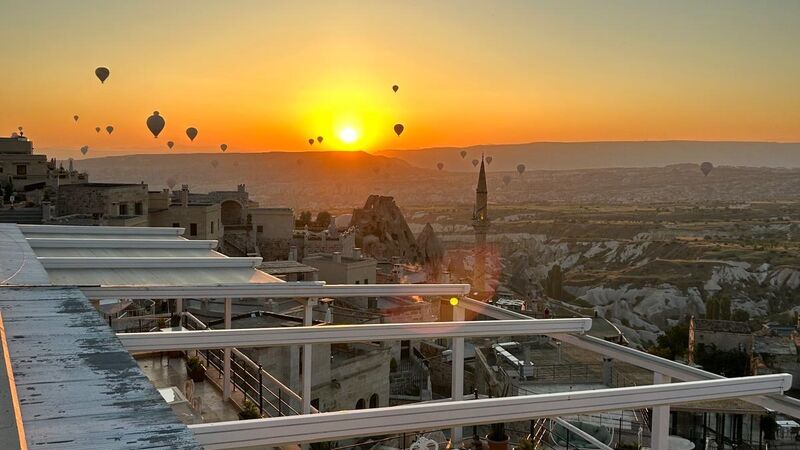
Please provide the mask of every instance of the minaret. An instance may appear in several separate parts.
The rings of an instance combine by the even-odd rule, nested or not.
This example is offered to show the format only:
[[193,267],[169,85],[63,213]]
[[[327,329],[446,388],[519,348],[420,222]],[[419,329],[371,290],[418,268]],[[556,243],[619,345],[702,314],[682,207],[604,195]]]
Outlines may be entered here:
[[473,291],[482,292],[488,291],[488,287],[486,281],[486,235],[490,225],[490,220],[488,216],[488,194],[483,154],[482,155],[478,182],[476,192],[476,200],[472,220],[472,225],[475,231],[475,257],[473,279]]

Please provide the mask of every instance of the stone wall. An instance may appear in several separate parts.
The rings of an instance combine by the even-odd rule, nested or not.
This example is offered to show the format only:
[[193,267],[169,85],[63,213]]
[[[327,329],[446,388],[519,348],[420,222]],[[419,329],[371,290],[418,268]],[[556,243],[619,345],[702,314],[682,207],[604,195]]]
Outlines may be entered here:
[[[76,184],[61,186],[58,191],[56,205],[57,215],[82,214],[101,215],[105,216],[136,215],[136,203],[141,205],[142,215],[146,215],[149,208],[148,190],[146,184],[120,184],[91,183],[87,184]],[[127,206],[127,215],[123,212]]]

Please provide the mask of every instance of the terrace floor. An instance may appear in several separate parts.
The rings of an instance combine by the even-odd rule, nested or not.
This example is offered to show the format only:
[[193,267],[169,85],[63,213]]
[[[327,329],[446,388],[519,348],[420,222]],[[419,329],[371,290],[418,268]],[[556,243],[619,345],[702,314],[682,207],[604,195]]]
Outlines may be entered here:
[[[168,356],[166,353],[162,356],[158,354],[134,355],[137,362],[142,371],[163,395],[174,396],[170,405],[180,420],[186,424],[192,424],[239,420],[238,410],[232,403],[223,401],[222,393],[208,378],[204,382],[194,383],[194,397],[199,397],[201,411],[196,410],[186,394],[186,383],[188,379],[186,372],[184,359],[173,356]],[[178,390],[177,394],[164,390],[172,387]]]

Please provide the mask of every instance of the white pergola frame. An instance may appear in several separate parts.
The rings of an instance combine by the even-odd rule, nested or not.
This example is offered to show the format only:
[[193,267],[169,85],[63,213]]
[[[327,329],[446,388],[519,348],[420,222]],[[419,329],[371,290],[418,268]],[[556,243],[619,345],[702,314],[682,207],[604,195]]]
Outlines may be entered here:
[[[200,445],[209,450],[256,446],[274,446],[335,440],[355,437],[438,429],[457,426],[529,420],[537,418],[659,406],[696,401],[747,397],[766,394],[780,394],[791,387],[791,374],[777,374],[751,377],[608,389],[488,399],[433,402],[400,406],[251,420],[189,425]],[[655,449],[666,450],[666,446]]]
[[198,350],[228,347],[238,348],[345,343],[431,338],[500,337],[557,333],[583,333],[591,329],[591,318],[566,318],[528,323],[512,320],[463,322],[456,326],[451,322],[398,323],[353,325],[331,325],[321,326],[202,330],[164,333],[155,332],[121,333],[117,335],[125,348],[132,352],[142,352],[164,350]]
[[[305,303],[305,326],[311,326],[311,310],[317,299],[325,297],[412,296],[456,296],[459,300],[458,305],[453,308],[453,321],[464,321],[464,310],[470,310],[501,321],[518,321],[523,318],[531,323],[550,322],[536,320],[522,314],[507,310],[466,297],[470,289],[469,285],[413,285],[409,284],[393,285],[327,285],[323,282],[283,283],[201,286],[86,286],[80,287],[89,299],[112,298],[126,299],[134,298],[153,299],[224,298],[226,302],[226,313],[230,311],[231,298],[291,298]],[[672,378],[684,381],[726,381],[724,377],[600,339],[570,332],[544,331],[540,333],[557,340],[653,371],[655,384],[663,383],[668,386]],[[800,418],[800,401],[785,396],[780,392],[771,391],[753,394],[747,401]],[[463,373],[464,337],[450,334],[453,339],[453,360],[452,401],[463,400]],[[668,433],[669,405],[653,407],[653,448],[659,448],[665,446]],[[310,413],[310,405],[306,399],[310,398],[311,388],[310,372],[303,372],[303,382],[304,414]],[[304,368],[311,365],[311,343],[304,343]],[[458,427],[453,429],[453,437],[459,440],[462,430]],[[223,345],[205,343],[210,347],[219,348]],[[373,337],[367,340],[380,340]]]

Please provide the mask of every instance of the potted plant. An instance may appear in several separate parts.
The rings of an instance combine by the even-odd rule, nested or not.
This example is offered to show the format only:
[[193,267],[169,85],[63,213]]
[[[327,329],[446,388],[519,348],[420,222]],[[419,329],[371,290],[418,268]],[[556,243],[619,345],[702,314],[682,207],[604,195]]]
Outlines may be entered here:
[[491,432],[487,435],[487,439],[489,450],[507,450],[508,448],[509,437],[505,431],[505,423],[495,423],[491,425]]
[[238,414],[240,420],[246,420],[257,419],[261,418],[258,407],[252,402],[246,399],[245,400],[242,409]]
[[204,381],[205,377],[206,369],[202,364],[200,358],[196,356],[192,356],[187,359],[186,363],[187,375],[195,382],[200,382]]
[[533,442],[529,437],[525,437],[525,438],[520,439],[516,447],[516,450],[537,450],[538,445]]

